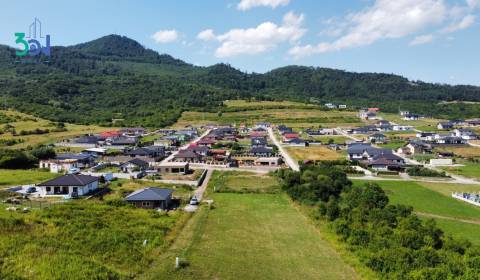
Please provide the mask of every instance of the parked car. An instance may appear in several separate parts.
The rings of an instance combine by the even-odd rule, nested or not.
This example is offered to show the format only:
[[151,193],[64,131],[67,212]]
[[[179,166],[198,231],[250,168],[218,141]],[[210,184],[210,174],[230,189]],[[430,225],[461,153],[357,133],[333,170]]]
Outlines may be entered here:
[[28,187],[26,191],[27,194],[35,193],[37,191],[35,187]]
[[192,199],[191,197],[190,204],[191,205],[198,205],[199,203],[198,199],[197,199],[195,195]]

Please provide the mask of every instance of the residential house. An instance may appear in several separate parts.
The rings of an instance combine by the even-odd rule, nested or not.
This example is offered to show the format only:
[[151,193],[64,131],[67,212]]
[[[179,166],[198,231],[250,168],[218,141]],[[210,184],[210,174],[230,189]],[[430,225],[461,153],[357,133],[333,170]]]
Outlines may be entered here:
[[255,147],[251,148],[248,154],[251,156],[262,157],[270,157],[274,155],[274,152],[272,148],[266,147]]
[[452,122],[439,122],[437,125],[437,129],[442,130],[449,130],[453,129],[454,125]]
[[263,147],[267,146],[268,142],[266,138],[267,137],[254,137],[250,139],[251,141],[251,146],[254,147]]
[[337,106],[339,107],[337,108],[342,109],[346,109],[347,107],[347,105],[343,104]]
[[185,162],[196,163],[201,161],[203,157],[201,156],[203,155],[198,154],[191,150],[181,150],[175,155],[174,156],[173,161],[178,162]]
[[410,131],[414,129],[414,127],[409,125],[393,125],[393,131]]
[[452,135],[456,137],[460,137],[465,140],[475,140],[479,137],[472,131],[473,130],[460,128],[461,129],[455,129],[452,134]]
[[400,111],[400,116],[403,116],[410,115],[410,112],[408,111]]
[[261,128],[259,129],[264,129],[266,131],[271,125],[270,123],[266,122],[259,122],[254,125],[254,130],[258,129]]
[[296,139],[300,137],[298,133],[285,133],[283,136],[283,141],[285,142],[292,139]]
[[63,154],[58,154],[55,156],[55,160],[63,161],[70,160],[75,161],[78,168],[87,168],[93,166],[95,161],[95,157],[90,154],[83,153],[75,154],[65,153]]
[[42,197],[54,195],[68,195],[73,197],[85,195],[97,189],[99,184],[99,178],[93,176],[78,174],[67,174],[42,183],[36,185],[36,187]]
[[370,142],[375,143],[386,143],[387,137],[383,134],[379,133],[375,133],[375,134],[370,135],[368,139],[369,139]]
[[437,144],[454,145],[461,145],[466,144],[466,140],[461,137],[451,136],[447,136],[437,139],[436,142]]
[[351,133],[354,134],[369,134],[369,133],[378,131],[378,128],[376,126],[372,125],[367,125],[369,126],[364,126],[359,128],[353,129]]
[[89,148],[81,151],[82,154],[86,154],[91,155],[95,157],[99,157],[103,156],[107,154],[107,149],[103,148]]
[[290,127],[288,127],[284,125],[279,125],[278,128],[277,128],[280,133],[280,134],[284,135],[282,134],[289,133],[293,133],[293,129]]
[[135,191],[127,196],[125,200],[136,207],[140,208],[151,209],[156,209],[167,210],[171,207],[173,190],[169,189],[154,187],[149,187]]
[[405,115],[403,117],[404,120],[412,121],[420,119],[420,115],[416,114],[410,114],[412,113]]
[[107,139],[107,144],[113,146],[133,146],[137,144],[138,142],[138,138],[134,137],[130,137],[120,136],[121,137],[110,138],[112,139]]
[[142,147],[131,150],[127,152],[127,156],[128,155],[132,157],[147,157],[154,158],[158,160],[165,157],[165,147],[161,146],[145,146],[147,147]]
[[338,107],[334,104],[330,103],[326,103],[325,106],[326,108],[331,109],[335,109]]
[[64,173],[78,169],[78,161],[73,159],[58,160],[54,159],[50,159],[46,160],[40,160],[39,164],[39,168],[46,169],[53,173]]
[[303,147],[308,146],[308,142],[305,141],[305,140],[298,138],[294,138],[290,139],[287,140],[283,143],[290,145],[288,146],[292,146]]
[[191,151],[197,154],[202,156],[206,156],[208,155],[210,150],[209,147],[205,146],[199,146],[195,144],[192,144],[185,150],[190,151]]
[[142,136],[146,135],[146,131],[144,128],[140,127],[133,127],[129,128],[124,128],[119,131],[120,135],[125,136]]
[[280,166],[282,162],[281,158],[277,157],[262,157],[255,159],[254,164],[258,166],[267,166],[276,167]]
[[348,156],[347,156],[349,160],[371,160],[375,157],[382,154],[392,154],[392,151],[388,149],[381,149],[374,147],[369,144],[359,143],[353,143],[348,145],[348,151],[347,149]]
[[398,153],[406,155],[412,155],[423,154],[432,153],[432,149],[433,149],[431,145],[420,141],[411,141],[403,147],[399,148],[396,153]]
[[101,138],[99,136],[93,135],[86,135],[75,139],[74,142],[78,144],[95,145],[100,141],[101,141]]
[[160,163],[155,163],[152,165],[153,169],[157,170],[160,174],[170,173],[179,174],[186,174],[190,173],[189,164],[188,162],[164,162]]
[[125,173],[131,173],[145,171],[149,168],[149,164],[148,162],[138,158],[134,158],[120,165],[120,169]]

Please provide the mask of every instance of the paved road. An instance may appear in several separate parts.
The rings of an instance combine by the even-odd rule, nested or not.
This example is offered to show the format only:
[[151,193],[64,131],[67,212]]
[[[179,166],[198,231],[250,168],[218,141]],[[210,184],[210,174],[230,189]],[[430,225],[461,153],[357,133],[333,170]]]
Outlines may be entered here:
[[468,143],[468,145],[475,147],[480,147],[480,145],[478,144],[471,143],[471,141],[466,142]]
[[279,151],[283,157],[286,163],[292,170],[296,171],[300,171],[300,169],[298,164],[299,163],[294,160],[291,157],[281,145],[279,141],[276,138],[273,132],[272,128],[268,128],[268,132],[269,136],[272,141],[277,147]]
[[179,148],[177,151],[171,152],[173,153],[166,158],[161,161],[161,163],[166,163],[171,161],[176,154],[181,150],[187,149],[191,144],[195,144],[196,143],[211,132],[211,129],[210,129],[206,131],[201,135],[192,141]]
[[227,171],[243,171],[261,174],[266,174],[272,171],[278,170],[280,168],[278,167],[262,167],[264,166],[241,167],[235,168],[237,167],[216,166],[209,165],[203,164],[190,164],[190,168],[193,169],[206,169],[210,170]]

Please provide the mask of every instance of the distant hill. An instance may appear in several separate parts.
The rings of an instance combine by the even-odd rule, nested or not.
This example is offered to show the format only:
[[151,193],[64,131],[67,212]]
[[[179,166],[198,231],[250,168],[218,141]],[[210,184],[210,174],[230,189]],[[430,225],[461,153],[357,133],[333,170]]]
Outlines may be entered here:
[[[472,102],[480,102],[480,88],[473,86],[453,86],[412,81],[397,75],[377,73],[356,73],[332,69],[298,66],[282,67],[263,74],[247,74],[226,64],[218,64],[207,67],[197,67],[166,54],[159,54],[124,36],[108,35],[92,41],[72,46],[52,48],[52,56],[48,59],[17,59],[12,48],[0,45],[0,93],[8,95],[8,103],[19,110],[54,120],[82,123],[99,123],[105,125],[111,124],[112,118],[123,119],[125,125],[163,126],[174,122],[184,110],[196,110],[217,111],[222,110],[222,101],[229,99],[288,100],[307,102],[338,102],[353,106],[381,106],[385,111],[396,112],[400,108],[441,117],[462,118],[480,116],[480,105]],[[445,103],[449,101],[465,101],[469,102]]]

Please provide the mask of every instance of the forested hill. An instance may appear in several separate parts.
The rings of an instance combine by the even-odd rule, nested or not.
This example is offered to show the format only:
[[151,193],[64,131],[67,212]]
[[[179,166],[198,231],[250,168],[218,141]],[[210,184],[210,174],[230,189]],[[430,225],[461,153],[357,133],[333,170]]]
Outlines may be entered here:
[[192,65],[166,54],[161,54],[145,48],[134,40],[116,35],[110,35],[86,43],[65,47],[52,47],[52,55],[47,62],[45,56],[39,60],[28,58],[17,59],[12,48],[0,45],[0,93],[7,95],[8,104],[16,109],[50,119],[69,122],[110,124],[113,119],[124,119],[124,125],[162,126],[174,122],[184,110],[197,110],[220,111],[223,100],[238,98],[244,99],[249,98],[268,100],[278,99],[311,102],[340,102],[356,106],[378,106],[393,112],[401,108],[444,117],[464,118],[480,116],[480,105],[459,103],[447,106],[438,104],[442,101],[480,101],[480,88],[472,86],[452,86],[410,81],[398,75],[367,73],[353,73],[339,70],[298,66],[289,66],[273,70],[264,74],[246,74],[223,63],[204,68]]

